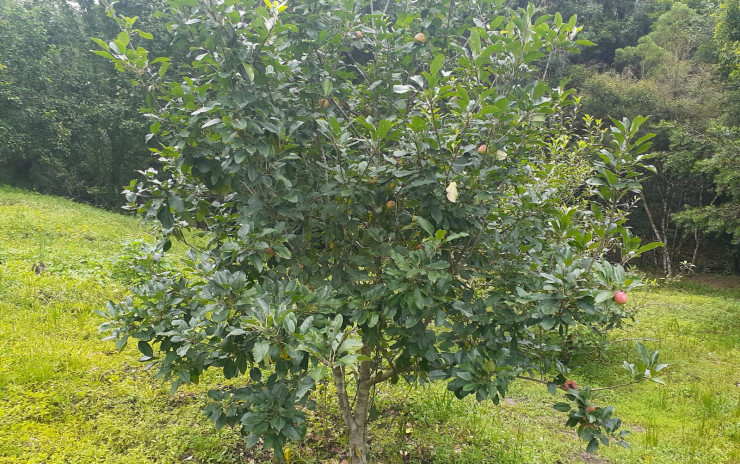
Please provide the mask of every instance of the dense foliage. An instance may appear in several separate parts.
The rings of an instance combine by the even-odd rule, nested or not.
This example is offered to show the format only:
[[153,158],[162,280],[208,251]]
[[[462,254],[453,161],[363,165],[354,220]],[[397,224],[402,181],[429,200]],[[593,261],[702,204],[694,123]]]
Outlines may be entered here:
[[716,271],[740,270],[737,226],[740,216],[737,202],[738,182],[737,127],[740,122],[736,82],[732,76],[737,63],[733,50],[737,26],[737,2],[727,2],[721,6],[714,2],[688,1],[684,2],[656,2],[649,32],[632,45],[616,50],[612,71],[585,78],[584,85],[586,110],[598,116],[651,114],[652,130],[658,133],[652,157],[658,171],[653,181],[647,184],[642,200],[641,214],[635,215],[631,223],[638,235],[655,239],[666,244],[653,257],[667,274],[693,270],[695,266]]
[[[181,269],[166,272],[154,267],[126,302],[108,305],[106,329],[122,348],[132,336],[143,354],[174,386],[197,381],[207,368],[221,369],[226,378],[245,377],[245,383],[212,391],[207,413],[217,426],[240,426],[252,446],[261,439],[280,456],[286,440],[301,438],[311,390],[327,378],[333,382],[354,462],[367,462],[366,430],[371,390],[380,382],[444,380],[456,396],[498,401],[518,376],[545,383],[553,394],[563,384],[573,405],[557,403],[592,451],[613,437],[624,444],[612,407],[592,407],[590,390],[565,382],[568,368],[559,361],[559,351],[569,332],[578,328],[600,332],[619,326],[629,314],[611,299],[617,291],[640,285],[604,258],[610,252],[625,262],[654,246],[642,247],[623,225],[640,184],[642,161],[652,135],[636,136],[645,118],[617,121],[609,128],[588,117],[580,123],[575,119],[578,99],[562,85],[552,87],[539,80],[536,64],[555,51],[577,52],[577,19],[536,14],[535,8],[508,10],[501,1],[388,4],[381,10],[371,2],[305,2],[289,6],[272,2],[174,0],[167,15],[175,46],[190,51],[187,62],[151,57],[139,44],[149,35],[137,29],[134,18],[116,17],[123,31],[109,42],[98,39],[99,52],[151,90],[148,107],[163,169],[146,171],[144,181],[132,182],[126,193],[131,206],[160,225],[163,252],[177,239],[193,246]],[[638,379],[649,377],[658,357],[645,352],[642,365],[631,373]]]
[[[87,37],[113,33],[113,29],[102,6],[87,1],[76,6],[59,0],[24,2],[0,0],[0,144],[0,182],[73,198],[105,206],[121,205],[120,191],[134,176],[136,171],[152,164],[144,139],[148,131],[143,117],[138,110],[141,103],[141,94],[136,94],[130,83],[89,51],[93,45]],[[157,3],[128,1],[121,7],[134,9],[137,15],[146,16]]]

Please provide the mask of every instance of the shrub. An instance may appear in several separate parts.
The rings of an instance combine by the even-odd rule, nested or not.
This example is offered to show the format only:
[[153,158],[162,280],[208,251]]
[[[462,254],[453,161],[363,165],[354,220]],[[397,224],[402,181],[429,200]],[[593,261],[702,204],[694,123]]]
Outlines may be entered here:
[[[126,193],[130,206],[160,225],[164,250],[187,229],[197,230],[207,238],[205,248],[192,247],[179,270],[154,275],[123,302],[109,305],[103,330],[112,330],[120,348],[134,337],[146,361],[154,360],[173,387],[197,381],[206,368],[222,369],[226,378],[245,377],[241,386],[211,392],[207,415],[218,426],[239,426],[251,446],[261,438],[280,458],[285,440],[299,440],[304,433],[304,412],[317,381],[332,379],[354,462],[367,462],[366,429],[371,388],[379,382],[444,380],[454,395],[498,402],[515,378],[538,375],[554,394],[568,369],[557,360],[558,344],[544,342],[549,331],[564,335],[576,325],[603,331],[618,325],[627,314],[611,301],[614,292],[640,285],[603,256],[620,248],[631,193],[639,190],[638,168],[649,137],[631,139],[644,119],[617,121],[611,129],[588,117],[579,131],[573,118],[578,100],[568,91],[536,81],[534,64],[555,50],[576,51],[576,20],[537,15],[533,7],[520,11],[503,10],[501,1],[384,3],[336,1],[281,3],[226,0],[173,0],[168,14],[175,47],[190,49],[191,63],[178,63],[178,75],[170,75],[168,58],[149,59],[145,49],[135,46],[134,19],[116,17],[124,31],[98,51],[151,90],[147,110],[163,146],[155,152],[165,167],[130,185]],[[590,450],[621,432],[609,409],[605,429],[596,417],[588,433]],[[625,256],[640,255],[634,238]]]

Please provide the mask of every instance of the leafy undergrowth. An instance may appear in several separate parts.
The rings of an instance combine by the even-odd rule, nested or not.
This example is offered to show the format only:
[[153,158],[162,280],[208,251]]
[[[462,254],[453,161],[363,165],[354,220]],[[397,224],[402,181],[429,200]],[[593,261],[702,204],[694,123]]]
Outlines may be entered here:
[[[202,413],[207,390],[224,381],[215,373],[205,376],[200,385],[183,388],[173,396],[136,361],[138,355],[131,347],[119,353],[96,332],[101,319],[92,312],[125,295],[125,282],[136,253],[131,247],[148,238],[136,220],[58,199],[0,187],[0,382],[0,463],[269,463],[270,454],[258,448],[245,450],[237,433],[229,429],[216,432]],[[401,383],[376,390],[371,433],[372,460],[385,463],[740,463],[740,279],[717,276],[686,280],[658,291],[633,293],[630,304],[639,310],[637,323],[611,337],[615,340],[641,338],[650,349],[660,349],[662,361],[672,364],[663,377],[667,385],[646,383],[600,392],[601,403],[615,405],[631,434],[631,451],[619,447],[603,448],[595,456],[583,453],[584,445],[573,432],[562,427],[566,416],[551,409],[555,400],[540,384],[519,382],[501,405],[455,400],[442,384],[411,386]],[[291,463],[340,463],[345,457],[340,418],[332,405],[332,386],[322,385],[315,394],[319,409],[309,415],[309,433],[305,442],[290,445]],[[587,358],[588,365],[572,376],[580,383],[600,387],[627,382],[627,373],[620,368],[622,360],[636,361],[634,340],[614,341],[608,350],[598,349],[599,340],[587,340],[570,354]]]

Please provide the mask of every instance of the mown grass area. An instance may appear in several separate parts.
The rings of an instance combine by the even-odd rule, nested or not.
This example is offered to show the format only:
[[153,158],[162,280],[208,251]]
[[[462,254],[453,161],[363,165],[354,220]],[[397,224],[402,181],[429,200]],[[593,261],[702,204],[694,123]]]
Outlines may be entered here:
[[[136,219],[53,198],[0,187],[0,412],[0,463],[234,463],[269,462],[268,452],[244,449],[237,433],[229,429],[216,432],[202,413],[207,390],[223,381],[216,372],[205,377],[200,385],[183,388],[173,396],[136,361],[139,355],[131,347],[119,353],[96,332],[101,318],[92,312],[125,295],[124,278],[133,253],[124,248],[148,237]],[[565,417],[550,407],[555,400],[540,384],[519,382],[501,405],[454,400],[441,383],[423,386],[387,385],[376,391],[371,436],[374,461],[387,463],[740,463],[740,278],[714,276],[697,278],[631,294],[630,305],[637,310],[637,323],[613,335],[612,340],[642,338],[650,348],[661,350],[661,360],[672,364],[663,376],[665,387],[651,382],[601,392],[601,404],[613,404],[631,431],[631,451],[619,447],[601,448],[597,455],[587,455],[574,433],[562,427]],[[340,462],[344,455],[338,412],[331,407],[332,387],[322,386],[314,395],[320,406],[311,418],[308,438],[302,444],[291,444],[292,463]],[[587,366],[572,376],[580,383],[600,387],[627,382],[622,360],[636,361],[633,340],[613,342],[607,351],[586,343],[573,353],[587,360]]]

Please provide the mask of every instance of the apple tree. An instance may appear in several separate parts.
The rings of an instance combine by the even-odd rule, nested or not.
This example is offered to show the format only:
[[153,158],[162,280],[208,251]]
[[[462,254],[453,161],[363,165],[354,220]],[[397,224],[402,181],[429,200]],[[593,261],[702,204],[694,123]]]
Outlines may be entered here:
[[[509,11],[500,0],[409,2],[345,0],[296,1],[286,4],[264,0],[171,0],[165,13],[174,48],[189,52],[187,63],[149,55],[142,45],[149,35],[135,28],[135,19],[110,14],[122,27],[119,35],[96,51],[148,89],[147,110],[162,169],[147,171],[125,191],[130,206],[158,226],[163,253],[178,239],[191,249],[176,270],[151,272],[124,302],[108,305],[102,330],[110,330],[120,349],[133,338],[143,355],[174,388],[198,380],[206,369],[221,369],[230,386],[211,391],[206,413],[217,427],[239,427],[250,446],[261,440],[280,457],[286,440],[299,440],[305,432],[305,414],[316,382],[333,381],[353,463],[367,463],[367,426],[372,388],[379,383],[443,381],[456,396],[498,402],[517,377],[540,381],[553,392],[566,381],[567,367],[558,361],[559,341],[577,327],[603,332],[620,324],[629,313],[611,300],[615,290],[628,290],[640,284],[626,275],[622,263],[645,250],[623,225],[639,184],[638,170],[650,136],[635,138],[642,119],[615,121],[612,128],[590,118],[575,119],[579,99],[563,86],[552,88],[538,80],[550,52],[578,52],[576,17],[539,15],[533,7]],[[591,450],[613,438],[623,443],[613,408],[590,408],[588,389],[567,389],[575,408],[559,403]]]

